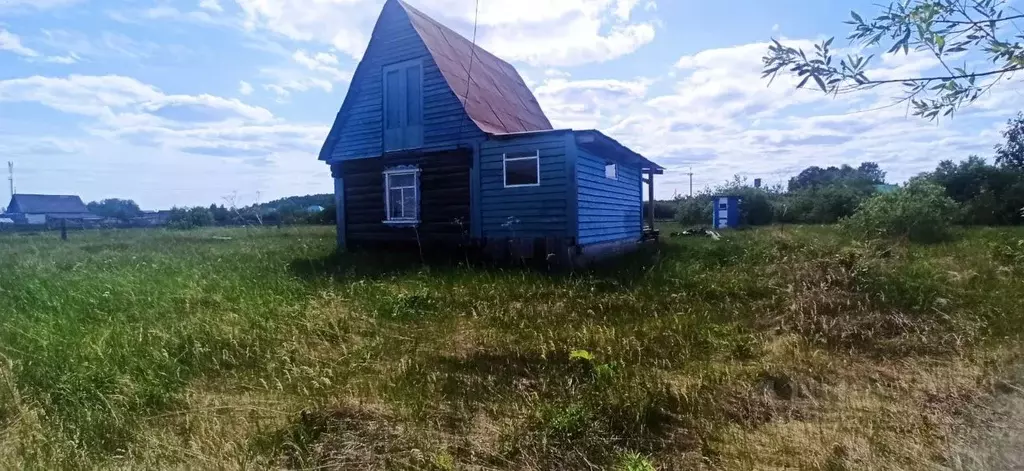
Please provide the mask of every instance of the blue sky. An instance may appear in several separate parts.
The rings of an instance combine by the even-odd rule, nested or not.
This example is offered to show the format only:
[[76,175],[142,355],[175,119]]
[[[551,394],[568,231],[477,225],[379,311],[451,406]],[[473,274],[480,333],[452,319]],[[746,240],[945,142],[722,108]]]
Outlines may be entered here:
[[[342,101],[383,0],[0,0],[0,160],[15,161],[18,192],[80,194],[86,201],[112,197],[133,198],[146,208],[217,203],[245,205],[284,196],[332,191],[329,171],[315,156]],[[766,40],[774,36],[800,45],[832,35],[845,36],[848,11],[875,12],[870,1],[743,0],[728,2],[677,0],[480,0],[479,43],[519,67],[556,127],[599,128],[670,169],[657,187],[659,198],[689,191],[685,172],[692,165],[697,189],[740,175],[779,183],[806,166],[878,161],[895,182],[931,168],[941,159],[961,159],[972,153],[988,157],[1006,119],[1021,108],[1024,97],[1011,82],[950,121],[932,123],[908,116],[904,107],[883,108],[900,89],[880,89],[834,99],[809,91],[797,91],[784,79],[769,88],[758,74]],[[468,36],[472,32],[473,0],[410,0],[413,5]],[[926,73],[937,65],[930,57],[915,53],[877,60],[871,72],[885,78]]]

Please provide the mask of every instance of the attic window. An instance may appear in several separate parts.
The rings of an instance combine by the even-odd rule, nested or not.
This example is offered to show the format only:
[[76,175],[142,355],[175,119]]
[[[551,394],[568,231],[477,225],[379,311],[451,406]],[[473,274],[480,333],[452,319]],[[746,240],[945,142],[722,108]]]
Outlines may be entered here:
[[613,179],[613,180],[617,179],[617,167],[615,163],[609,162],[605,164],[605,177],[609,179]]
[[384,171],[386,220],[382,221],[387,224],[417,224],[419,220],[419,183],[420,169],[415,167],[398,167]]
[[539,151],[532,152],[508,153],[504,155],[504,163],[503,167],[504,175],[504,185],[506,188],[539,186]]

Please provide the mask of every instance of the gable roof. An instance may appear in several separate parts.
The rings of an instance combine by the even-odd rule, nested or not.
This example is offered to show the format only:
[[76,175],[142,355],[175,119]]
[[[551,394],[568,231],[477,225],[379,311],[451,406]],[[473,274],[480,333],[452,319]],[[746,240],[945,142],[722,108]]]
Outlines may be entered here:
[[41,214],[89,214],[89,211],[79,196],[71,195],[50,195],[28,194],[14,194],[8,208],[8,212],[16,212],[11,208],[16,208],[18,213]]
[[396,0],[406,11],[413,25],[444,77],[470,117],[483,132],[490,134],[503,134],[550,130],[552,126],[532,92],[514,67],[401,0]]
[[[400,12],[422,43],[469,118],[482,132],[493,135],[552,130],[552,126],[533,94],[514,67],[485,50],[401,0],[387,0],[377,21],[370,42],[379,40],[378,31],[383,21],[395,21],[395,12]],[[370,62],[367,53],[356,67],[352,82],[319,155],[319,160],[329,160],[340,138],[339,133],[348,109],[354,105],[353,96],[361,92],[356,87],[358,78],[367,73],[365,69]]]

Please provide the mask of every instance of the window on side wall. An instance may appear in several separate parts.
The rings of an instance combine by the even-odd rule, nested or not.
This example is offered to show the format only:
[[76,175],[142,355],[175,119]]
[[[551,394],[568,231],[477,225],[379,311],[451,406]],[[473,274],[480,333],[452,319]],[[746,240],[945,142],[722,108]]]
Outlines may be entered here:
[[515,187],[527,187],[540,185],[539,151],[516,153],[508,153],[504,155],[504,162],[503,166],[504,176],[504,185],[506,188]]
[[419,222],[419,199],[420,194],[419,183],[420,170],[416,168],[397,168],[384,171],[386,214],[385,223],[394,224],[414,224]]
[[605,177],[609,179],[617,179],[617,167],[615,163],[609,162],[605,164]]

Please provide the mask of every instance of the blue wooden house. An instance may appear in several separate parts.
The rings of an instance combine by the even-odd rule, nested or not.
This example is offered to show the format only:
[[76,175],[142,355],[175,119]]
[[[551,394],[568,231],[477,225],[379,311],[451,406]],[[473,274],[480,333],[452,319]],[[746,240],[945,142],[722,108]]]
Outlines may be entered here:
[[[653,195],[653,175],[663,173],[663,168],[596,130],[554,129],[515,68],[400,0],[387,0],[374,28],[366,53],[357,67],[348,92],[319,156],[332,170],[338,214],[338,242],[340,248],[408,243],[472,244],[490,251],[580,260],[633,248],[645,235],[642,185],[647,182],[649,195]],[[648,225],[653,227],[653,211]]]

